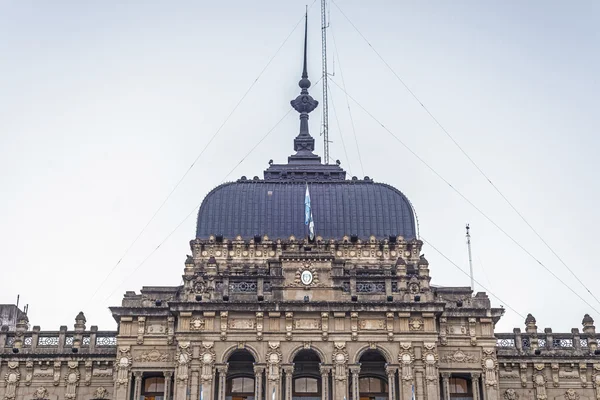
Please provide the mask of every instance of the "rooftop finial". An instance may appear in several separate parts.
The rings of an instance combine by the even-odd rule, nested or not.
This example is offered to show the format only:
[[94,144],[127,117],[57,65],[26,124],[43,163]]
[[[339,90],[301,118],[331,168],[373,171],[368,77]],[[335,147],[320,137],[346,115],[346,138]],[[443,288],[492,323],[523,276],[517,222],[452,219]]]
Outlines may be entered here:
[[[308,78],[307,69],[307,13],[308,7],[306,8],[305,17],[305,25],[304,46],[304,50],[303,67],[303,71],[302,76],[303,80]],[[310,87],[310,81],[308,81],[308,84],[307,88]],[[302,84],[301,83],[299,87],[304,88]]]
[[305,17],[304,47],[303,52],[303,70],[299,86],[302,89],[300,95],[290,102],[292,107],[300,114],[300,130],[299,134],[294,141],[294,148],[298,155],[302,158],[308,157],[312,159],[318,157],[313,154],[314,148],[314,139],[310,136],[308,126],[308,114],[314,110],[318,105],[318,101],[312,98],[308,92],[308,88],[312,85],[308,78],[307,67],[307,11]]

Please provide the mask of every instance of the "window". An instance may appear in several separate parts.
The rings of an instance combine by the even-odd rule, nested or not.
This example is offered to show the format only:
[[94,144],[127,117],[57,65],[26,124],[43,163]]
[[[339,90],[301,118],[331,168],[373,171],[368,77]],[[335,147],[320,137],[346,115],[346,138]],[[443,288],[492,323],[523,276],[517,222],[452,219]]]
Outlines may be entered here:
[[164,378],[158,377],[151,377],[144,379],[144,394],[159,393],[161,394],[164,393]]
[[359,390],[361,394],[387,393],[388,389],[387,388],[387,382],[380,378],[372,377],[364,377],[359,379]]
[[228,381],[227,390],[229,394],[254,394],[254,379],[247,377],[239,377],[237,378],[233,378]]
[[471,381],[464,378],[457,377],[453,377],[449,379],[449,384],[450,398],[456,400],[473,400],[473,395]]
[[316,378],[303,377],[294,379],[294,392],[298,393],[311,394],[319,393],[318,386],[318,381]]

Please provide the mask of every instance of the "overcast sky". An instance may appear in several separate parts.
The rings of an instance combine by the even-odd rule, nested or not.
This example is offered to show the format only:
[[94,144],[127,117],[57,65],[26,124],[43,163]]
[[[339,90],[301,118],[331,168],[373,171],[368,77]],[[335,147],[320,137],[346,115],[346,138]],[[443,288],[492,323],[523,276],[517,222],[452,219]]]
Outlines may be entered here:
[[[117,327],[107,307],[119,304],[126,289],[138,292],[143,285],[178,285],[195,231],[195,211],[145,263],[139,265],[218,183],[243,176],[261,176],[269,160],[285,162],[299,127],[294,111],[227,177],[228,173],[289,109],[289,101],[298,94],[303,29],[299,26],[149,227],[101,287],[104,279],[302,17],[306,1],[48,1],[3,0],[0,9],[0,303],[29,303],[31,324],[55,331],[61,325],[73,326],[75,314],[83,310],[89,323],[106,330]],[[596,1],[433,1],[427,2],[338,0],[339,7],[461,146],[596,296],[600,298],[597,233],[600,222],[599,146],[600,104],[600,3]],[[331,153],[351,175],[367,176],[399,188],[412,201],[418,214],[421,235],[462,268],[469,269],[464,224],[471,223],[475,277],[501,300],[492,297],[493,306],[510,305],[523,315],[533,313],[540,328],[551,327],[557,332],[580,326],[585,312],[600,321],[600,305],[548,250],[419,105],[333,4],[329,41],[330,70],[339,86],[343,76],[349,94],[589,304],[585,303],[523,251],[418,160],[351,100],[350,107],[356,133],[354,138],[345,95],[332,83],[330,111]],[[469,286],[469,279],[427,244],[423,251],[429,260],[433,284]],[[321,73],[319,3],[309,9],[309,75],[315,84]],[[496,330],[507,331],[523,326],[523,318],[508,309]],[[310,130],[318,137],[321,107],[311,114]],[[321,84],[312,85],[311,94],[320,101]]]

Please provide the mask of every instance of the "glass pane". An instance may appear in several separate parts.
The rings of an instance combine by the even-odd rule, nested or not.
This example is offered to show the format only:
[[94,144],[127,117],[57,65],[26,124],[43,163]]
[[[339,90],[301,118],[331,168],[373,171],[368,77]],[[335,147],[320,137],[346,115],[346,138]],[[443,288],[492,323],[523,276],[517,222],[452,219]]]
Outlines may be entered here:
[[318,392],[318,388],[317,379],[313,378],[306,378],[306,392],[309,393],[316,393]]
[[468,389],[469,385],[467,380],[462,378],[450,378],[450,394],[466,394],[471,392]]
[[234,378],[233,380],[232,378],[231,392],[234,393],[243,393],[243,382],[244,378]]
[[370,393],[369,387],[370,385],[369,378],[360,378],[359,381],[359,389],[360,393]]
[[147,393],[160,393],[164,392],[164,378],[156,377],[154,378],[146,378],[144,381],[144,392]]

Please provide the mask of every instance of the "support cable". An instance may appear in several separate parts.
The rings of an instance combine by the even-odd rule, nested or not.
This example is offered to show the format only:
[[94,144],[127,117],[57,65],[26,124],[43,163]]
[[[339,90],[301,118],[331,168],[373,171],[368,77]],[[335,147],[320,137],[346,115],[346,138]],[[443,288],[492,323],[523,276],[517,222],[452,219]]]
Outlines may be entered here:
[[353,176],[351,166],[350,159],[348,155],[347,150],[343,136],[341,127],[336,109],[334,104],[334,100],[331,91],[330,87],[328,84],[329,92],[329,96],[331,99],[331,103],[333,114],[334,114],[340,136],[342,143],[342,145],[346,159],[346,161],[348,164],[348,170],[351,176],[352,174]]
[[[435,175],[446,184],[473,208],[493,225],[516,245],[549,273],[593,310],[600,315],[600,312],[587,301],[578,293],[562,280],[551,270],[520,243],[502,228],[484,212],[456,188],[447,180],[406,144],[371,113],[361,105],[358,101],[348,94],[349,98],[370,117],[378,124],[415,157]],[[330,82],[334,83],[339,89],[343,90],[340,85],[335,82],[332,78]]]
[[[468,277],[470,277],[469,273],[464,270],[430,242],[421,236],[421,240],[460,271]],[[498,300],[502,304],[519,316],[524,320],[527,318],[521,313],[504,301],[490,290],[483,285],[477,280],[473,279],[476,283],[488,293]]]
[[[298,27],[304,20],[304,14],[301,19],[295,24],[293,28],[268,61],[225,119],[206,144],[166,197],[147,222],[116,263],[95,290],[90,298],[89,302],[91,302],[97,294],[140,238],[180,185],[205,152],[212,142],[216,138],[235,112],[257,83]],[[313,6],[316,0],[314,0],[307,10]]]
[[[362,175],[364,178],[365,174],[361,155],[360,148],[357,138],[356,130],[348,96],[346,95],[346,103],[350,121],[351,123],[354,140],[356,147],[360,166]],[[344,93],[346,94],[346,86],[344,77],[343,72],[341,66],[341,62],[337,48],[335,37],[333,28],[331,31],[332,42],[334,51],[334,61],[336,57],[338,60],[338,67],[343,88],[344,88]]]
[[468,154],[448,131],[400,77],[390,65],[372,45],[356,26],[341,9],[335,1],[331,0],[332,2],[344,17],[378,57],[408,92],[421,106],[429,116],[453,143],[467,159],[510,207],[550,251],[558,260],[595,300],[600,304],[600,301],[584,283],[579,277],[566,263],[557,253],[553,248],[528,221],[524,216],[493,182],[489,177]]
[[[192,215],[199,210],[203,200],[195,206],[164,239],[160,241],[158,245],[144,258],[126,278],[122,280],[116,288],[106,297],[105,302],[109,300],[123,284],[135,274],[154,254]],[[293,108],[290,108],[278,121],[240,160],[227,174],[221,181],[221,184],[225,182],[228,178],[259,145],[276,129],[291,112]]]

